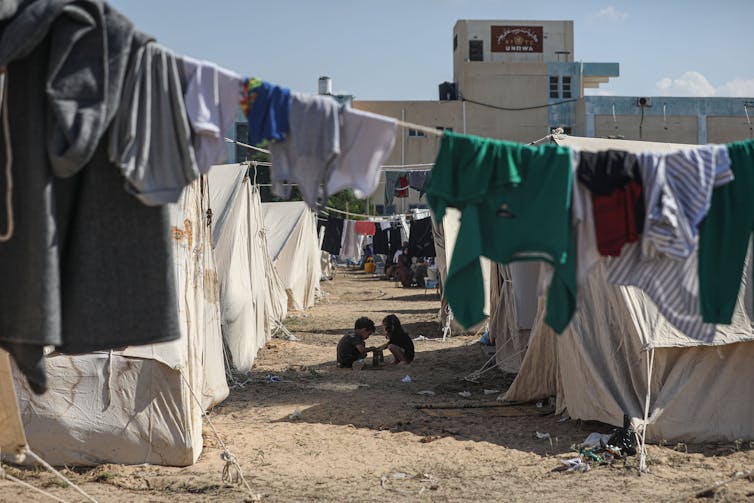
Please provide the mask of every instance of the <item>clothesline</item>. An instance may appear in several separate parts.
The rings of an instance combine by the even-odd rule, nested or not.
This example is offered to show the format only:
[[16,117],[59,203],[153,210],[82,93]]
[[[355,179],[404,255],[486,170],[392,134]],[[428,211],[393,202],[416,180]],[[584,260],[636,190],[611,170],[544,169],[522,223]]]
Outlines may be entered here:
[[[388,165],[382,165],[381,167],[382,171],[429,171],[434,164],[433,162],[429,163],[406,164]],[[227,143],[231,143],[263,153],[270,154],[269,150],[263,148],[257,147],[235,140],[226,137],[224,138]],[[247,161],[262,166],[271,166],[271,163],[262,161],[255,161],[251,160]],[[416,169],[418,168],[424,168],[422,169]]]

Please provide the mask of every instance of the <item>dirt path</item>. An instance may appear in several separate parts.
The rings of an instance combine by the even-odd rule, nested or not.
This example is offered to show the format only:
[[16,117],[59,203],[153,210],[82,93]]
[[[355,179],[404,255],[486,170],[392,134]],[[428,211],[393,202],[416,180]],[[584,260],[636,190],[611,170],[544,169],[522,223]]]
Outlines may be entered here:
[[[597,467],[584,474],[554,472],[562,460],[575,455],[572,447],[593,431],[609,432],[609,426],[571,421],[562,423],[554,416],[499,417],[500,408],[474,409],[453,417],[435,417],[413,407],[414,403],[465,402],[495,402],[496,394],[484,394],[483,389],[505,390],[512,378],[497,371],[487,373],[479,385],[461,380],[488,360],[473,336],[452,337],[448,342],[423,340],[416,343],[417,359],[408,367],[387,365],[377,370],[350,371],[334,367],[335,343],[359,315],[369,316],[378,324],[386,314],[396,313],[411,336],[441,337],[437,321],[438,297],[421,289],[406,289],[359,274],[339,274],[334,281],[322,283],[327,299],[306,313],[293,313],[285,323],[299,341],[273,340],[260,354],[251,375],[242,376],[228,399],[210,413],[213,422],[243,468],[246,477],[264,501],[690,501],[696,492],[754,468],[754,452],[749,445],[649,446],[651,473],[637,477],[635,458],[613,467]],[[246,501],[243,490],[222,482],[220,452],[210,429],[205,426],[205,449],[197,465],[185,468],[109,465],[67,473],[100,501]],[[703,496],[718,501],[754,500],[754,478],[741,477]],[[81,501],[72,490],[62,488],[49,475],[11,468],[9,472],[70,501]],[[31,495],[0,480],[0,501],[18,501]],[[536,431],[550,433],[551,440],[536,438]],[[461,390],[471,392],[471,398],[459,397]],[[433,391],[435,396],[418,395],[418,391]],[[413,379],[408,384],[401,381],[407,374]],[[280,382],[270,382],[269,376],[279,376]],[[369,342],[382,343],[380,335]],[[532,413],[542,412],[532,405]]]

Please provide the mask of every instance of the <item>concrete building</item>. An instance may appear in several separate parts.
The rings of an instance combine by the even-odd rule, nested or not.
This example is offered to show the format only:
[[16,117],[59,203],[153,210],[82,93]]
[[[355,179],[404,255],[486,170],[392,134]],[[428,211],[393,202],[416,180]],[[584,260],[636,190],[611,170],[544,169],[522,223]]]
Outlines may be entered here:
[[[436,101],[353,101],[353,107],[420,124],[483,136],[527,143],[543,137],[557,126],[572,135],[697,144],[727,142],[754,137],[754,130],[749,120],[749,112],[754,112],[754,98],[709,98],[585,96],[584,90],[598,87],[619,75],[619,63],[584,63],[575,59],[573,21],[459,20],[453,28],[453,82],[440,84],[440,98]],[[408,130],[400,130],[389,164],[432,163],[439,147],[439,138]],[[397,200],[396,210],[424,206],[424,199],[411,189],[409,200]],[[372,196],[378,210],[385,211],[384,189]]]
[[[482,136],[526,143],[542,138],[559,126],[568,134],[593,137],[615,137],[636,140],[699,144],[722,143],[754,137],[754,129],[749,118],[754,109],[754,98],[695,98],[628,96],[585,96],[584,92],[619,76],[619,64],[615,62],[584,62],[575,60],[573,21],[459,20],[453,28],[452,41],[453,58],[452,81],[439,84],[439,98],[435,101],[375,101],[353,100],[352,107],[427,126]],[[399,128],[395,147],[387,163],[395,165],[433,163],[439,147],[439,138],[419,131]],[[416,191],[410,189],[408,198],[396,200],[394,208],[385,205],[384,185],[371,197],[379,212],[404,211],[413,207],[425,207],[425,202]],[[245,124],[238,123],[236,138],[242,138]],[[331,84],[321,81],[321,90],[331,93]]]

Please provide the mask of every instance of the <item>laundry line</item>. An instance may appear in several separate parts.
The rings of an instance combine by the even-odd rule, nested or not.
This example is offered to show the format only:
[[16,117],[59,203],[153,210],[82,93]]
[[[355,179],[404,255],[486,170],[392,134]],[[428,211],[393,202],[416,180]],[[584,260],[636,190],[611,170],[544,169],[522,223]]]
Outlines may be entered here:
[[[434,162],[429,163],[406,164],[390,165],[381,165],[381,171],[429,171],[434,166]],[[256,147],[242,142],[225,137],[224,139],[227,143],[231,143],[263,153],[270,154],[269,150],[260,147]],[[270,162],[249,160],[247,162],[261,166],[265,166],[269,167],[272,165]]]

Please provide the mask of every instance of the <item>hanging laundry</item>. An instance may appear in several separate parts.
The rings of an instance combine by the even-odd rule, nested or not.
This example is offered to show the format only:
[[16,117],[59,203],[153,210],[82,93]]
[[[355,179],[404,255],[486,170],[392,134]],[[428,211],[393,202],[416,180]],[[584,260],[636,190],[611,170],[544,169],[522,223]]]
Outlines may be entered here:
[[383,229],[377,229],[375,234],[373,238],[373,243],[374,253],[377,254],[388,255],[390,252],[389,248],[389,244],[388,231]]
[[242,83],[241,76],[207,61],[200,61],[183,55],[179,59],[184,89],[184,98],[190,123],[195,134],[193,142],[199,173],[206,174],[212,165],[219,164],[227,160],[227,151],[224,134],[232,127],[237,113]]
[[434,170],[426,187],[428,202],[437,220],[441,220],[448,206],[462,209],[461,225],[446,280],[446,295],[456,318],[464,326],[469,327],[483,320],[484,293],[482,272],[479,257],[483,255],[501,263],[525,260],[542,260],[553,264],[554,274],[548,293],[546,321],[556,332],[562,332],[570,321],[576,306],[576,276],[573,234],[570,218],[572,171],[570,149],[554,145],[530,146],[446,132],[443,137]]
[[[576,265],[578,286],[580,287],[586,284],[590,270],[600,261],[600,254],[598,249],[591,192],[580,182],[575,182],[573,186],[572,201],[572,216],[577,256]],[[577,168],[580,163],[580,153],[577,149],[571,148],[573,172],[575,179],[577,175]],[[546,285],[549,287],[549,280]]]
[[[106,5],[83,2],[69,5],[63,12],[64,2],[40,2],[16,5],[4,14],[8,16],[0,26],[0,67],[8,67],[6,79],[10,148],[0,148],[0,158],[4,167],[8,156],[12,156],[13,200],[15,211],[15,231],[10,241],[0,244],[0,276],[5,286],[0,292],[0,345],[10,353],[34,392],[44,392],[47,384],[43,354],[44,346],[62,344],[59,259],[61,251],[60,233],[55,220],[56,203],[52,189],[54,175],[70,176],[80,171],[91,158],[117,108],[134,29],[127,19]],[[4,195],[7,188],[2,176],[0,191]],[[3,214],[0,221],[7,222],[10,215]],[[53,39],[57,40],[55,51],[50,47]]]
[[341,113],[340,139],[342,154],[336,158],[334,167],[327,184],[327,193],[333,194],[350,187],[358,198],[365,198],[372,194],[377,188],[380,180],[381,166],[390,154],[395,143],[397,124],[394,119],[342,106]]
[[341,153],[339,104],[331,97],[298,93],[292,93],[290,108],[290,133],[285,141],[281,141],[271,144],[272,166],[270,173],[273,193],[279,197],[290,198],[291,187],[287,183],[297,183],[304,201],[313,209],[317,208],[319,198],[323,202],[327,201],[328,192],[324,189],[334,166],[334,160]]
[[432,257],[436,256],[434,244],[434,237],[432,227],[432,218],[425,218],[418,220],[412,220],[410,227],[410,231],[408,243],[409,253],[412,257]]
[[598,250],[602,256],[619,256],[624,245],[638,240],[644,224],[644,204],[640,171],[638,161],[635,155],[622,151],[608,150],[600,152],[581,152],[577,171],[578,179],[591,191],[594,225]]
[[430,172],[429,170],[424,170],[420,171],[410,171],[408,180],[409,184],[409,187],[420,192],[420,197],[424,195],[425,189],[425,185]]
[[379,224],[381,230],[388,230],[392,228],[392,226],[391,222],[387,221],[381,221]]
[[329,253],[334,256],[336,256],[340,254],[344,225],[344,219],[331,215],[330,215],[326,221],[324,238],[321,249]]
[[392,209],[394,206],[395,189],[398,185],[399,178],[402,176],[402,172],[386,171],[385,174],[385,191],[384,189],[385,213],[388,214],[393,213]]
[[408,192],[409,184],[407,175],[402,175],[398,177],[397,186],[395,189],[395,198],[408,198]]
[[369,236],[373,236],[376,231],[376,227],[374,222],[368,221],[356,221],[355,226],[355,233]]
[[701,313],[705,322],[730,324],[741,285],[745,259],[750,240],[750,235],[754,226],[754,143],[750,140],[728,144],[727,149],[734,178],[733,182],[719,187],[713,191],[710,208],[699,229],[698,269]]
[[289,132],[289,114],[291,99],[291,93],[289,89],[278,86],[256,79],[247,79],[243,80],[240,105],[242,112],[247,119],[248,127],[249,143],[254,146],[261,145],[269,141],[283,141]]
[[360,259],[362,252],[362,245],[364,241],[364,236],[356,233],[355,228],[356,221],[350,220],[345,220],[342,239],[341,248],[339,255],[342,257],[347,258]]
[[727,148],[723,145],[709,145],[681,151],[671,155],[643,154],[640,156],[641,162],[658,174],[657,182],[650,186],[646,198],[647,212],[645,234],[642,244],[642,255],[649,256],[664,254],[679,258],[687,258],[697,247],[698,226],[709,210],[713,187],[719,187],[733,180]]
[[[0,276],[10,288],[0,289],[0,346],[9,350],[33,391],[42,392],[47,388],[43,347],[50,344],[64,351],[86,352],[177,339],[180,335],[173,270],[169,215],[164,207],[147,207],[123,190],[120,170],[109,162],[106,131],[117,112],[125,74],[131,67],[133,53],[143,47],[150,37],[135,33],[129,20],[101,2],[35,2],[21,4],[14,17],[0,26],[0,65],[8,68],[8,115],[11,123],[10,140],[17,224],[13,239],[0,245]],[[9,151],[0,148],[0,161],[4,164]]]
[[151,41],[135,50],[126,75],[119,110],[111,127],[109,150],[111,160],[119,167],[126,181],[126,189],[146,205],[159,205],[175,202],[179,199],[184,187],[200,176],[192,140],[192,135],[181,86],[177,57],[169,50]]
[[693,208],[701,209],[709,206],[713,188],[729,183],[733,177],[727,152],[724,146],[709,145],[667,154],[642,154],[638,155],[647,201],[647,214],[645,220],[645,236],[640,243],[634,243],[625,247],[621,256],[610,260],[607,265],[607,278],[609,282],[620,285],[634,286],[643,290],[656,305],[659,312],[672,324],[686,335],[697,340],[710,341],[715,337],[715,325],[704,321],[701,315],[699,295],[698,260],[696,249],[692,247],[692,253],[685,258],[659,253],[652,255],[645,254],[647,236],[667,224],[650,217],[658,204],[672,196],[679,207],[688,206],[690,210],[673,212],[678,218],[673,227],[665,227],[669,235],[677,236],[664,242],[668,250],[682,250],[687,244],[687,236],[678,230],[692,228],[696,212]]
[[394,256],[398,251],[402,250],[403,244],[401,229],[397,227],[394,227],[389,230],[389,241],[390,257]]

